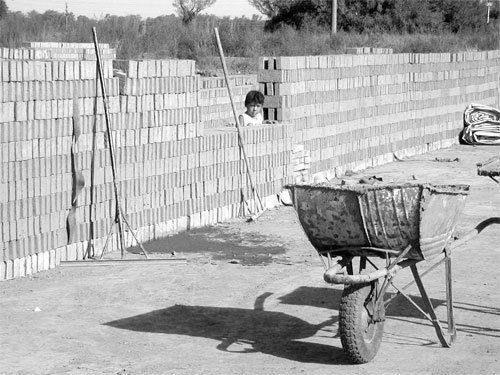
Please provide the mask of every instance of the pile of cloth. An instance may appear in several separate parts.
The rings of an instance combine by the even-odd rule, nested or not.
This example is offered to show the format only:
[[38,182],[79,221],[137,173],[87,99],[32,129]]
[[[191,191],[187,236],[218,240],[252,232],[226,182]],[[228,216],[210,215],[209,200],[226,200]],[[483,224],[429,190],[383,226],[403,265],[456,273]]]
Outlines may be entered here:
[[500,145],[500,110],[489,106],[477,104],[471,104],[464,110],[464,127],[461,133],[461,138],[466,144],[481,145]]

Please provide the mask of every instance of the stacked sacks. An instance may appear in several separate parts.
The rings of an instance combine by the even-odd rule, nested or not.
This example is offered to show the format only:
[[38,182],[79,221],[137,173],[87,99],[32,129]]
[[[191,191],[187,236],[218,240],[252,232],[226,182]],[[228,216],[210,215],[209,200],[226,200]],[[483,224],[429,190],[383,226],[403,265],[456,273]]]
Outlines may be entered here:
[[464,128],[461,133],[461,140],[467,144],[480,145],[500,145],[500,112],[498,109],[488,106],[477,104],[471,104],[464,110]]

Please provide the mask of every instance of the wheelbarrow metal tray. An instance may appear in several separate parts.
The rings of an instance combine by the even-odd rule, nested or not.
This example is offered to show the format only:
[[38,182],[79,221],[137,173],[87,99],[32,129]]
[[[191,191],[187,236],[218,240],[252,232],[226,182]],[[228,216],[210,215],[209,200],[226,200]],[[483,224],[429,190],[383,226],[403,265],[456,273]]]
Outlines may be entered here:
[[310,241],[318,251],[346,253],[353,255],[362,255],[360,248],[365,247],[395,250],[390,256],[396,256],[408,246],[413,247],[406,257],[412,259],[427,259],[442,252],[450,239],[457,220],[462,210],[469,189],[469,185],[438,185],[411,183],[403,184],[379,184],[373,185],[361,184],[344,186],[323,184],[315,185],[304,184],[288,186],[292,193],[293,201],[301,224]]

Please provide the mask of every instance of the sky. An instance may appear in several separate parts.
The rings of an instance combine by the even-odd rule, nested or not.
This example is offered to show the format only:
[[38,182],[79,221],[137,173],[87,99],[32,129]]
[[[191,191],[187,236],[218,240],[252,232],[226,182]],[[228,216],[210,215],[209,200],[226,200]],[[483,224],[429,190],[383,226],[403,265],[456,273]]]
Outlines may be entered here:
[[[166,14],[174,13],[174,9],[172,5],[173,0],[142,0],[138,1],[134,0],[6,0],[9,10],[14,11],[28,12],[32,10],[43,12],[49,9],[64,12],[67,2],[68,10],[76,15],[81,15],[101,17],[107,14],[118,15],[123,15],[138,14],[144,17],[154,17]],[[217,0],[215,4],[203,12],[220,16],[240,17],[244,15],[251,19],[253,14],[259,14],[257,10],[250,5],[247,0]]]

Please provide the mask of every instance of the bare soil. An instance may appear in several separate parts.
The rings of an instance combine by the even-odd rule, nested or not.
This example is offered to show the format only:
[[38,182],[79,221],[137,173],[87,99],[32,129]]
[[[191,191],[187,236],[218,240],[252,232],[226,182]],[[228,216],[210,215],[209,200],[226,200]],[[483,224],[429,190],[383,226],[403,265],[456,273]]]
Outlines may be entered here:
[[[499,374],[500,325],[498,260],[500,237],[500,228],[491,227],[453,255],[453,283],[458,339],[450,349],[441,348],[431,324],[401,298],[388,309],[383,342],[376,359],[365,365],[351,365],[342,350],[338,332],[338,309],[342,287],[326,285],[322,280],[323,266],[304,234],[291,206],[268,210],[256,223],[236,221],[185,233],[145,245],[158,257],[187,257],[187,264],[151,263],[124,263],[117,266],[95,267],[63,267],[28,278],[5,282],[0,285],[0,374],[336,374]],[[363,171],[362,176],[381,176],[385,181],[411,179],[418,181],[471,184],[471,192],[457,229],[462,234],[483,219],[500,214],[500,187],[488,178],[478,176],[475,164],[498,154],[500,148],[457,146]],[[446,315],[444,269],[440,268],[423,279],[441,320]],[[405,269],[396,278],[399,284],[412,278]],[[458,158],[459,162],[437,162],[436,158]],[[417,303],[422,302],[414,288],[410,290]]]

